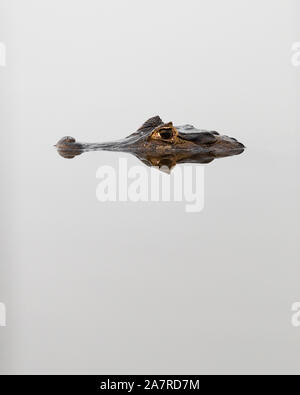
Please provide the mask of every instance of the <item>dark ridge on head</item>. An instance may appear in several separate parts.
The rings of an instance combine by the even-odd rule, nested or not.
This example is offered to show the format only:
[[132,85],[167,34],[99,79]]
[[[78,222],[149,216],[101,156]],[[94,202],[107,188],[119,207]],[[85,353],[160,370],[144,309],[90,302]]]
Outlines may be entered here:
[[163,124],[163,122],[159,116],[155,116],[149,119],[145,122],[143,124],[138,130],[138,131],[151,130]]
[[143,135],[141,134],[149,132],[151,131],[157,127],[163,124],[163,122],[159,116],[155,116],[149,119],[145,122],[143,124],[137,131],[127,136],[127,138],[130,137],[138,135]]
[[179,133],[179,137],[180,137],[187,141],[191,141],[195,143],[200,145],[203,144],[212,144],[216,142],[218,140],[217,139],[213,133],[207,132],[202,132],[200,133]]

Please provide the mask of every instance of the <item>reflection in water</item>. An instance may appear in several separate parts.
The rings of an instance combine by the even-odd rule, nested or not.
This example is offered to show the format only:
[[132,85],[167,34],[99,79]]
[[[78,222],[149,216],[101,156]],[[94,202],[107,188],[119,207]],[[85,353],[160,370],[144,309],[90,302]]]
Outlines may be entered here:
[[[211,153],[187,153],[183,154],[177,153],[165,155],[145,155],[133,153],[136,157],[142,161],[146,165],[152,167],[165,168],[170,170],[176,166],[176,164],[190,163],[207,164],[211,162],[215,159],[225,157],[241,154],[245,149],[241,149],[239,150],[235,150],[231,152],[227,152],[226,154],[217,156]],[[97,149],[92,149],[92,150],[76,148],[72,149],[62,149],[58,148],[58,153],[63,157],[67,159],[71,159],[77,156],[90,151],[97,151]]]
[[241,154],[245,148],[243,144],[239,143],[236,139],[220,135],[216,132],[211,132],[197,129],[190,125],[178,126],[174,127],[172,123],[162,123],[164,122],[157,116],[148,120],[134,133],[122,140],[112,142],[95,144],[83,143],[79,143],[72,137],[63,137],[56,145],[58,152],[62,157],[70,159],[83,153],[94,151],[114,151],[131,153],[148,166],[154,166],[165,169],[171,170],[176,164],[185,163],[193,163],[206,164],[211,162],[215,159]]

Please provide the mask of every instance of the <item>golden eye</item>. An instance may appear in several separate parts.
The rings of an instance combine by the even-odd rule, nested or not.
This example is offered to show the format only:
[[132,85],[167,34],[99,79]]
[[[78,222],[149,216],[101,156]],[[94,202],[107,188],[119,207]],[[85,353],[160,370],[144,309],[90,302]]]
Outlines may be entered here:
[[166,139],[167,140],[172,139],[173,135],[173,133],[171,129],[163,129],[159,131],[159,134],[162,139]]

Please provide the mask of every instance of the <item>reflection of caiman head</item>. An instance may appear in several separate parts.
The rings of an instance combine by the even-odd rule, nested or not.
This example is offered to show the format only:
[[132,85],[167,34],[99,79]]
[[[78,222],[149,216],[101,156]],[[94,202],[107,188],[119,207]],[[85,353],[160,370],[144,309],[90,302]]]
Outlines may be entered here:
[[165,167],[170,169],[178,163],[208,163],[217,158],[235,155],[242,153],[245,147],[235,139],[225,136],[221,136],[216,132],[211,132],[197,129],[190,125],[178,126],[174,127],[172,123],[163,123],[163,121],[157,116],[146,121],[136,132],[121,140],[115,142],[95,144],[79,143],[72,137],[64,137],[56,144],[59,154],[66,158],[72,158],[84,152],[103,150],[125,152],[132,153],[149,166]]

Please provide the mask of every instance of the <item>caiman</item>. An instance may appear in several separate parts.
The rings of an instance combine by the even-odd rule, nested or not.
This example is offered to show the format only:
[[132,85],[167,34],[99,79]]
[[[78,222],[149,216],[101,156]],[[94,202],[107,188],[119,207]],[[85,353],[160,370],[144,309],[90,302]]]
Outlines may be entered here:
[[222,135],[215,131],[200,130],[191,125],[173,126],[173,122],[164,123],[158,115],[149,119],[135,132],[123,139],[118,141],[103,143],[81,143],[76,141],[73,137],[67,136],[60,139],[56,145],[58,151],[60,155],[66,158],[72,158],[85,152],[106,150],[107,151],[127,152],[134,155],[149,166],[165,167],[170,169],[178,163],[208,163],[214,160],[214,159],[241,154],[244,150],[245,146],[234,138]]

